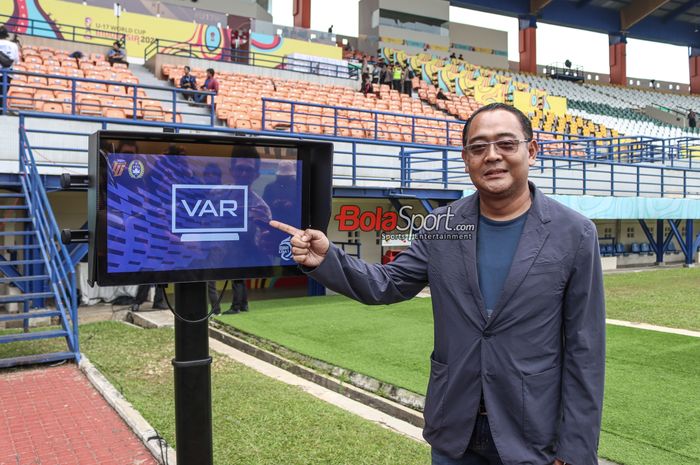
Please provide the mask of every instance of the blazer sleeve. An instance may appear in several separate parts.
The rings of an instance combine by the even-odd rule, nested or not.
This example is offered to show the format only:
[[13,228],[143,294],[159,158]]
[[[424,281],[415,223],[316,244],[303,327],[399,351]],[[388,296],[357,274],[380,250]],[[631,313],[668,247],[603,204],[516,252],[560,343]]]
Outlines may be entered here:
[[390,304],[412,298],[426,286],[428,281],[428,263],[427,244],[422,240],[414,240],[411,246],[397,256],[395,260],[386,265],[370,264],[360,259],[347,255],[343,250],[331,243],[330,248],[323,262],[317,267],[313,269],[302,267],[306,274],[329,289],[368,305],[381,304]]
[[601,424],[604,389],[605,347],[605,307],[602,271],[600,260],[597,233],[594,225],[588,222],[584,231],[577,251],[574,257],[572,273],[568,281],[564,303],[564,317],[563,321],[564,345],[562,380],[562,405],[563,417],[560,425],[556,453],[557,458],[573,465],[597,465],[597,453]]

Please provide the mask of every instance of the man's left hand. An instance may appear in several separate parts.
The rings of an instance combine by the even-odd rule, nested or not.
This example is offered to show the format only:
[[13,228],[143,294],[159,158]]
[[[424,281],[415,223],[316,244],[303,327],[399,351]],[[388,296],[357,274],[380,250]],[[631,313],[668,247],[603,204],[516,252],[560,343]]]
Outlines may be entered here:
[[555,459],[554,464],[552,465],[563,465],[566,463],[558,459]]

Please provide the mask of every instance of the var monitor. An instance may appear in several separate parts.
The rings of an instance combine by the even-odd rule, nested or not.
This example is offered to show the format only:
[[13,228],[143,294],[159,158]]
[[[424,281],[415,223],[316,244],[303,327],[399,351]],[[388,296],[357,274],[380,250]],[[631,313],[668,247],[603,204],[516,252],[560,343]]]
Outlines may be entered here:
[[299,140],[133,132],[101,131],[91,135],[89,146],[89,282],[101,285],[115,285],[198,281],[293,275],[300,272],[292,258],[289,235],[268,226],[272,218],[296,227],[326,230],[331,208],[332,144]]

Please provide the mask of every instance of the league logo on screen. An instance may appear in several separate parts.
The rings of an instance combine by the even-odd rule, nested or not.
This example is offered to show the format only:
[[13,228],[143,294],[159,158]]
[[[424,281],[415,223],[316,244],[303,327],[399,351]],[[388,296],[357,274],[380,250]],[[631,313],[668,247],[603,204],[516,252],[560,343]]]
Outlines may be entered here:
[[197,241],[234,241],[239,239],[239,233],[245,233],[248,229],[247,215],[248,203],[248,186],[224,185],[208,185],[172,184],[172,233],[181,235],[182,242]]
[[115,177],[119,177],[123,174],[125,169],[127,165],[126,161],[122,159],[117,159],[119,160],[115,160],[112,164],[112,170],[113,174]]

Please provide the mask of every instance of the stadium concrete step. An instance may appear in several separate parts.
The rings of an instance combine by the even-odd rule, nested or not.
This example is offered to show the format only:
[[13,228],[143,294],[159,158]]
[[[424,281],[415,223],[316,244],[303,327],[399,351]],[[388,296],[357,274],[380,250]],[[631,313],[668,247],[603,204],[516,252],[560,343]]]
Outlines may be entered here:
[[32,276],[26,276],[8,277],[4,277],[0,278],[0,284],[7,284],[17,282],[21,282],[36,281],[45,280],[49,279],[49,275],[34,275]]
[[[176,97],[176,111],[179,113],[185,112],[189,114],[182,115],[184,125],[185,124],[209,125],[211,123],[210,108],[208,105],[195,105],[185,99],[179,92]],[[164,87],[169,85],[167,82],[157,79],[151,71],[141,65],[132,65],[130,69],[139,80],[140,84]],[[149,98],[160,99],[164,109],[172,111],[172,93],[169,91],[161,91],[150,89],[147,92]]]
[[6,368],[18,366],[23,366],[36,364],[51,363],[66,360],[75,360],[75,354],[70,352],[57,352],[55,353],[35,355],[16,357],[5,359],[0,359],[0,368]]
[[58,310],[50,310],[48,311],[38,311],[6,314],[0,315],[0,322],[13,321],[35,318],[59,317],[61,314]]
[[[12,334],[0,335],[0,343],[4,343],[26,341],[46,339],[62,337],[66,337],[68,333],[63,330],[52,330],[48,331],[42,331],[23,333],[16,333]],[[0,364],[1,362],[4,360],[0,360]]]
[[37,293],[29,293],[13,295],[0,295],[0,304],[21,302],[42,299],[51,298],[55,295],[51,292],[41,292]]

